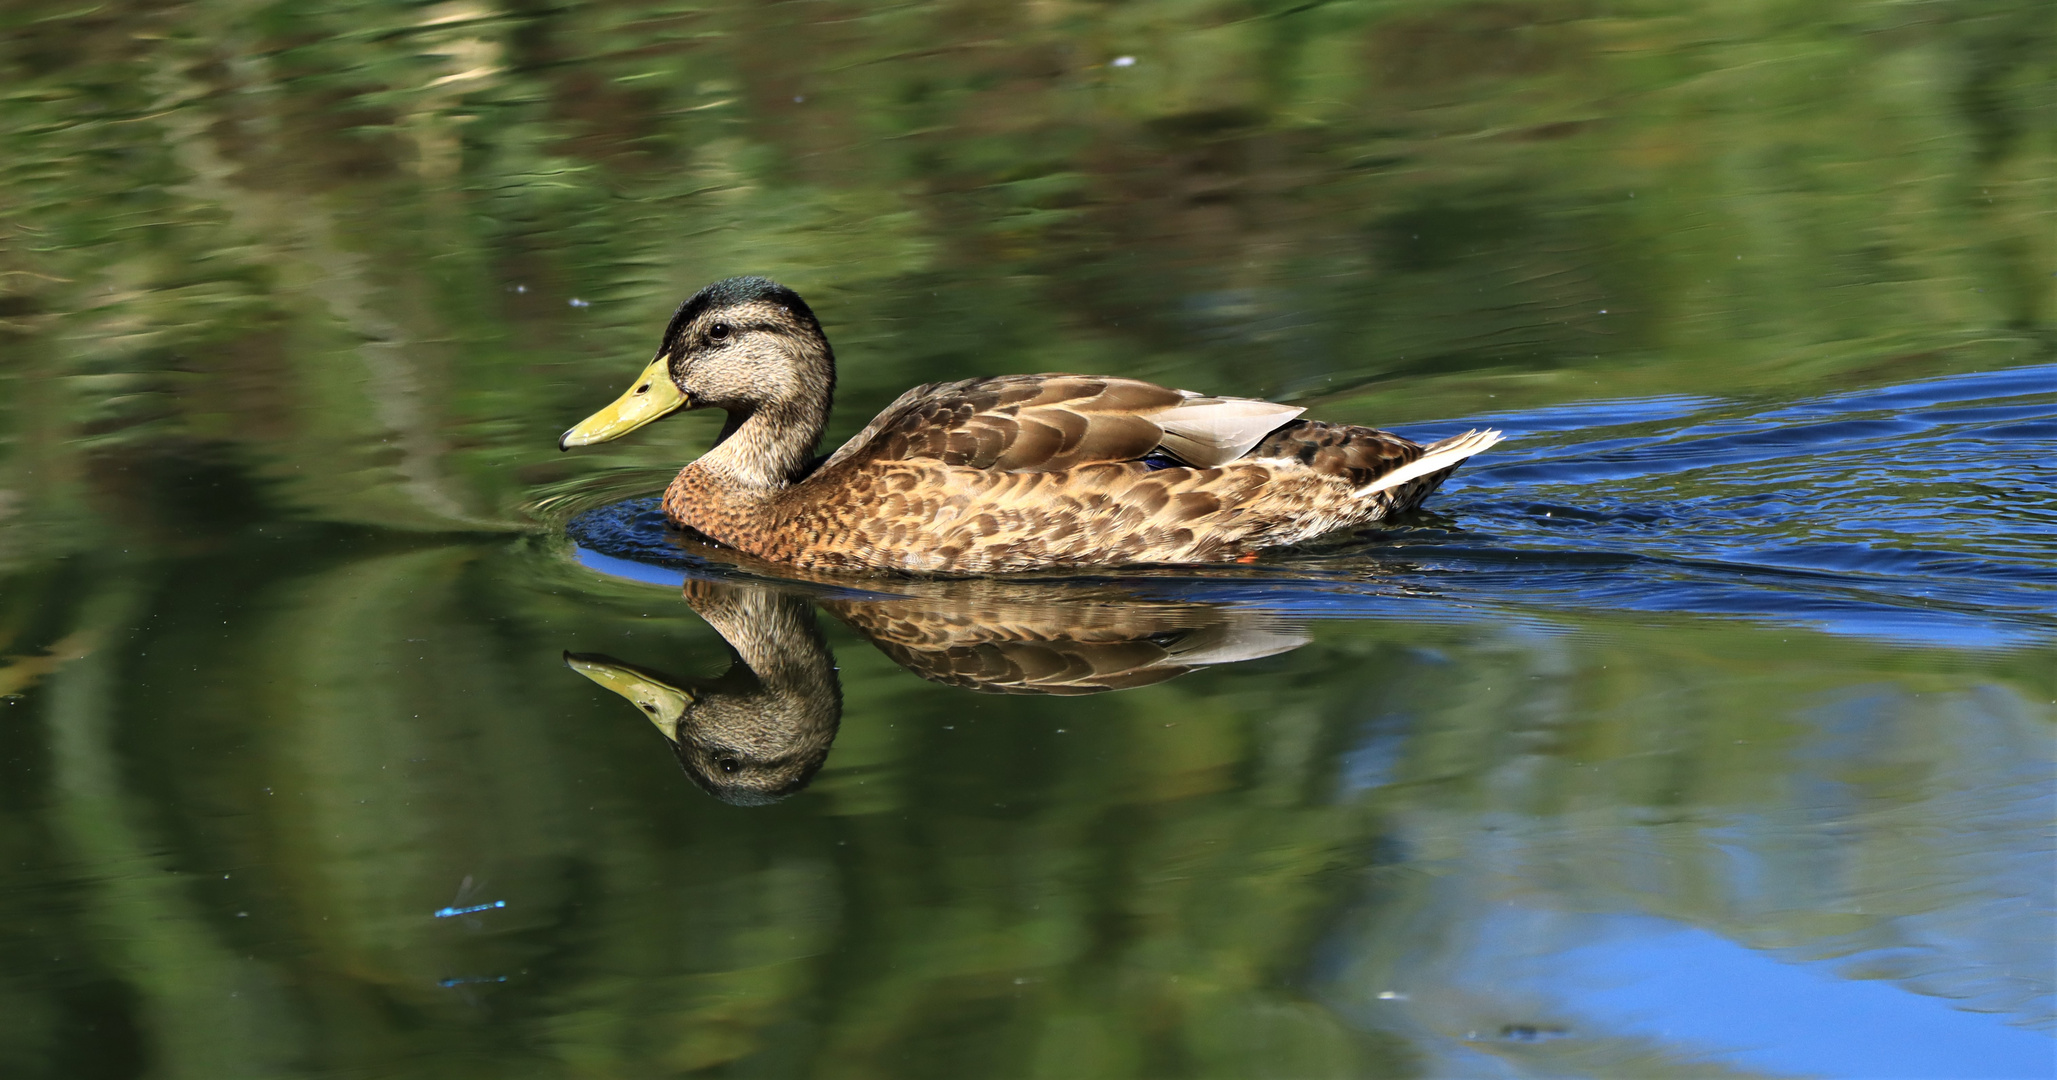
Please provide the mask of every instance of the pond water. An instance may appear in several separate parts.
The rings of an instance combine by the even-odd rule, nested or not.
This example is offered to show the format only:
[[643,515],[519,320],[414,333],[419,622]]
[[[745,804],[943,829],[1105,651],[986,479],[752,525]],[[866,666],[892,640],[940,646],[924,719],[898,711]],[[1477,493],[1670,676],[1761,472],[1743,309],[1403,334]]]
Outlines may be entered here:
[[[1598,7],[1549,3],[671,4],[312,3],[81,6],[29,0],[0,17],[0,845],[0,1075],[11,1077],[2040,1077],[2057,1075],[2057,742],[2057,145],[2046,76],[2057,38],[2044,4]],[[814,304],[841,361],[832,445],[915,382],[1067,369],[1282,400],[1426,441],[1487,423],[1509,434],[1412,516],[1245,565],[943,581],[791,575],[667,530],[650,498],[717,430],[703,413],[566,455],[555,436],[626,386],[681,296],[739,272],[777,276]]]

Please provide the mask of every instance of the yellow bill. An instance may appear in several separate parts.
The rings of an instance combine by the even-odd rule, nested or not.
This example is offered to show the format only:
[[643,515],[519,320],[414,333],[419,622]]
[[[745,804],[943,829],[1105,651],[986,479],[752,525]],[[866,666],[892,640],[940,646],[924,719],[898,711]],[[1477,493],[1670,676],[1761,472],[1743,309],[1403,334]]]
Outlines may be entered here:
[[566,666],[633,703],[670,741],[677,742],[677,727],[696,697],[692,692],[675,687],[640,669],[599,654],[567,653],[563,654]]
[[687,396],[678,389],[670,377],[668,356],[660,355],[649,364],[628,390],[609,406],[593,414],[564,433],[559,440],[560,450],[613,440],[679,409],[687,404]]

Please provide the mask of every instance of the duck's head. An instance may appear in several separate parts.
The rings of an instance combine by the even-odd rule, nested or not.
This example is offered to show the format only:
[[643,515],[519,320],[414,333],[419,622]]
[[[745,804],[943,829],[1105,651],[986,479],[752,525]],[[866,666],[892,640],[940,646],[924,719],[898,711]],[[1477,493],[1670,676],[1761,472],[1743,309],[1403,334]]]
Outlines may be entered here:
[[[833,354],[811,308],[792,290],[763,277],[737,277],[710,284],[684,302],[671,319],[653,359],[618,400],[566,431],[559,439],[560,450],[611,440],[681,409],[720,408],[730,412],[733,425],[764,409],[817,414],[824,421],[835,378]],[[804,424],[813,416],[794,416]]]

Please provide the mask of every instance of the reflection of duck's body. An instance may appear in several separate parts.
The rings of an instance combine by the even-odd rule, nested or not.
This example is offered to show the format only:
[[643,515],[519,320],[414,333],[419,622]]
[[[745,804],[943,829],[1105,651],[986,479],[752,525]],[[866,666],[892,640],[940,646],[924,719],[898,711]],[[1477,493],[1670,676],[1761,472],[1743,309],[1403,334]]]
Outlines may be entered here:
[[1471,432],[1425,447],[1384,431],[1296,419],[1301,409],[1248,399],[1210,398],[1130,379],[1053,374],[1005,376],[918,387],[906,393],[836,452],[816,465],[812,451],[827,421],[835,375],[832,351],[810,309],[795,293],[764,279],[732,279],[709,286],[680,306],[650,367],[618,401],[564,434],[563,448],[611,439],[678,409],[723,408],[730,417],[717,446],[681,470],[663,500],[667,519],[760,558],[806,568],[976,573],[1087,565],[1221,562],[1370,522],[1420,504],[1463,460],[1498,441],[1496,432]]
[[[1213,605],[1133,601],[1108,588],[1016,585],[992,581],[942,582],[917,596],[826,597],[818,601],[897,663],[925,679],[989,693],[1076,695],[1123,689],[1164,681],[1202,666],[1254,659],[1304,645],[1307,636],[1262,615]],[[842,699],[834,659],[814,622],[808,598],[789,587],[738,581],[688,580],[685,598],[728,642],[735,659],[729,672],[712,681],[686,682],[597,654],[565,654],[566,665],[633,702],[666,735],[689,777],[720,799],[747,806],[775,801],[804,787],[824,761],[840,722]]]
[[1297,648],[1307,641],[1305,634],[1251,613],[1202,605],[1095,601],[1076,597],[1041,601],[976,595],[948,600],[926,597],[868,600],[824,599],[822,606],[864,636],[899,665],[927,679],[984,693],[1076,695],[1137,687],[1170,679],[1202,666],[1253,659]]

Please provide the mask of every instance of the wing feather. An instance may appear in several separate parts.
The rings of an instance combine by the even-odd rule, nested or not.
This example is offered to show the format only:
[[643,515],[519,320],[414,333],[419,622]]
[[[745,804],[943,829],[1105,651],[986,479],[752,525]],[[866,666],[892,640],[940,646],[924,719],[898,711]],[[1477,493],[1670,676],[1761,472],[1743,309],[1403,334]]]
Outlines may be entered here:
[[1256,399],[1194,397],[1151,418],[1163,431],[1162,447],[1189,465],[1204,467],[1219,465],[1243,456],[1273,431],[1298,417],[1305,409]]
[[1210,398],[1133,379],[1056,374],[1007,376],[928,385],[909,390],[825,461],[815,475],[855,463],[931,459],[950,465],[1018,472],[1051,472],[1099,463],[1133,461],[1162,450],[1192,465],[1212,465],[1235,459],[1303,410],[1250,399]]

